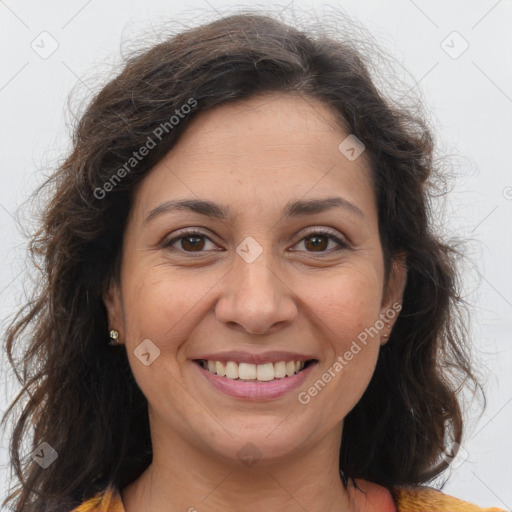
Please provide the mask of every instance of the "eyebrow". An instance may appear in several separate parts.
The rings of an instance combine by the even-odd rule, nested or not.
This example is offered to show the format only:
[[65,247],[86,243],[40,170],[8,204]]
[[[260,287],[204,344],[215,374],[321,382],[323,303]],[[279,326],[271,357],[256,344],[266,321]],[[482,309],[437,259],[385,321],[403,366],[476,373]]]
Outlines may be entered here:
[[[163,202],[152,210],[143,221],[144,226],[161,215],[177,211],[186,211],[221,220],[228,220],[230,217],[230,211],[229,206],[223,206],[207,200],[189,199],[183,199],[181,200],[171,200]],[[341,207],[359,216],[364,219],[364,215],[360,208],[347,200],[340,197],[330,197],[322,199],[300,200],[289,202],[285,207],[283,213],[283,218],[289,218],[317,214],[337,207]]]

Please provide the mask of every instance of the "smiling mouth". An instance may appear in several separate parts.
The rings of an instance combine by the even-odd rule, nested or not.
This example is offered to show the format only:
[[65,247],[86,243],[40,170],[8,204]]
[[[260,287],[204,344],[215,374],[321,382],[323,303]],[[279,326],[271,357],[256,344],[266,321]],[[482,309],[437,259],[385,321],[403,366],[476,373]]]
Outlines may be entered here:
[[274,363],[255,364],[247,363],[237,363],[233,361],[225,362],[200,359],[194,361],[204,369],[215,375],[236,381],[259,382],[266,382],[293,377],[318,360],[312,359],[305,361],[281,361]]

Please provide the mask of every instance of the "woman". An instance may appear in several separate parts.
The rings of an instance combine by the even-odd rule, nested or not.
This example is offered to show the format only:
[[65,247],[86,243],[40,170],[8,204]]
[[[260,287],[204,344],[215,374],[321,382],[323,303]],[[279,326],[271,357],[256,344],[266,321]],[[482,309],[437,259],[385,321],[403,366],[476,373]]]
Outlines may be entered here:
[[[435,178],[432,138],[423,120],[389,103],[373,84],[363,58],[351,44],[304,33],[262,15],[240,13],[188,31],[131,58],[121,74],[100,90],[76,127],[73,150],[49,184],[55,188],[32,246],[34,256],[41,255],[44,286],[9,330],[7,348],[12,363],[12,347],[28,327],[34,329],[23,364],[33,372],[24,384],[30,399],[15,428],[11,444],[13,464],[24,483],[10,497],[16,511],[32,511],[307,510],[380,511],[485,510],[423,485],[447,469],[463,437],[463,422],[456,389],[467,381],[479,388],[467,358],[453,249],[432,232],[428,213],[429,189]],[[18,452],[28,420],[36,426],[30,462],[22,466]]]

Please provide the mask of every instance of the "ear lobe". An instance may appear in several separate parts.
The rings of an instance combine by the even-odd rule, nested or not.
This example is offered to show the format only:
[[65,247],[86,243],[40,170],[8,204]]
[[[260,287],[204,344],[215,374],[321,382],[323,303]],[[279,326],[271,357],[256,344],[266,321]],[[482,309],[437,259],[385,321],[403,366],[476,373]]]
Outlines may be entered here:
[[115,280],[110,280],[108,288],[103,297],[103,299],[107,312],[109,329],[114,329],[120,331],[122,330],[124,326],[122,320],[122,308],[121,291]]
[[[403,301],[403,296],[407,280],[407,273],[406,256],[402,253],[394,258],[392,264],[390,274],[385,292],[384,291],[381,307],[381,314],[385,314],[393,305],[399,304],[401,305]],[[396,306],[392,309],[396,310]]]

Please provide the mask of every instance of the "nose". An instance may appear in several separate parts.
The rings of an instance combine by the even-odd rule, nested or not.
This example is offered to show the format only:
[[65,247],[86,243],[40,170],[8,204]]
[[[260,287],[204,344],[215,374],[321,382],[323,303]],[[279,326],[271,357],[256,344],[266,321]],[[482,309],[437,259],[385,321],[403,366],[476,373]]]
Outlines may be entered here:
[[296,317],[298,312],[293,292],[287,284],[285,276],[280,275],[276,265],[272,265],[271,258],[266,256],[265,250],[256,260],[249,263],[238,255],[234,256],[233,267],[223,281],[222,295],[217,302],[215,312],[218,320],[230,327],[242,330],[251,334],[270,334],[292,323]]

